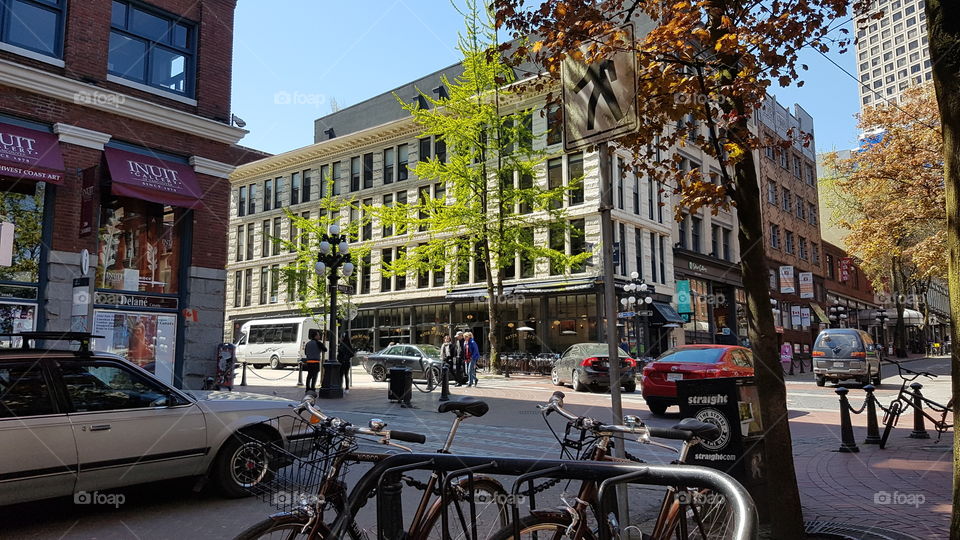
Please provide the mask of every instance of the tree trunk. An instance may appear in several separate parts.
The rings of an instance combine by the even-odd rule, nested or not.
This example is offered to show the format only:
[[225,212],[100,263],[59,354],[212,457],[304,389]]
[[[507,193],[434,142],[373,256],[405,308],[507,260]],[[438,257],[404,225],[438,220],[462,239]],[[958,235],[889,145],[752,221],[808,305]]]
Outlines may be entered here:
[[[761,418],[764,430],[764,449],[763,453],[765,492],[755,496],[762,523],[770,525],[773,538],[788,540],[804,537],[804,530],[798,485],[796,478],[786,404],[786,391],[778,348],[778,339],[773,318],[769,290],[769,271],[765,253],[759,185],[752,152],[748,152],[744,160],[737,164],[735,170],[735,189],[732,196],[738,211],[742,278],[746,295],[749,337],[756,360],[755,379],[759,394]],[[747,130],[746,122],[738,122],[738,127],[743,134]]]
[[[952,394],[954,398],[954,434],[960,430],[960,356],[960,279],[960,77],[960,4],[954,0],[927,0],[925,8],[928,22],[928,35],[934,84],[938,100],[943,138],[945,196],[948,228],[947,233],[947,247],[949,251],[948,276],[950,293],[952,357]],[[950,538],[960,538],[960,437],[954,437],[954,450],[953,499]]]

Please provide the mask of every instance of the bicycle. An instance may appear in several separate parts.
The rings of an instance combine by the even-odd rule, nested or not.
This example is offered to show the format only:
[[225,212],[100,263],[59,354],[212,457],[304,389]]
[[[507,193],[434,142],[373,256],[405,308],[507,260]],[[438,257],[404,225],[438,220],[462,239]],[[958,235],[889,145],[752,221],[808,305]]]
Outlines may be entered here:
[[[906,387],[922,375],[933,380],[937,375],[923,371],[914,371],[902,366],[901,362],[887,360],[898,367],[898,375],[902,378],[902,383],[897,395],[886,409],[881,406],[884,412],[883,422],[884,428],[879,445],[879,449],[884,449],[892,428],[896,425],[901,414],[909,407],[917,411],[930,421],[937,432],[939,441],[944,433],[953,428],[953,420],[947,421],[947,415],[953,410],[954,397],[944,406]],[[924,405],[940,414],[938,419],[924,410]],[[917,406],[917,400],[921,403],[920,407]],[[912,377],[904,374],[906,373],[912,374]]]
[[[546,405],[538,405],[545,418],[555,411],[568,421],[566,440],[560,442],[563,449],[574,447],[580,452],[579,458],[597,461],[641,462],[628,454],[626,459],[609,456],[614,437],[636,436],[638,442],[677,451],[671,446],[651,440],[651,437],[683,441],[676,463],[683,463],[691,449],[702,440],[711,440],[720,435],[719,427],[687,418],[671,428],[646,427],[636,416],[625,416],[626,425],[607,424],[591,418],[578,416],[563,408],[564,393],[558,391],[554,393]],[[652,533],[644,539],[659,540],[697,538],[717,540],[729,537],[734,517],[723,496],[707,490],[690,489],[682,486],[669,487],[663,498]],[[588,510],[592,511],[595,523],[608,527],[613,538],[620,538],[620,526],[614,514],[599,516],[599,484],[593,480],[582,481],[578,494],[572,499],[561,497],[564,504],[561,511],[535,511],[492,536],[491,540],[514,540],[518,529],[521,538],[562,538],[576,540],[594,540],[598,535],[590,526]],[[568,440],[571,427],[581,432],[579,441]],[[700,536],[690,536],[691,532],[698,532]],[[590,438],[585,437],[586,432],[592,433]]]
[[[257,493],[282,510],[251,526],[237,536],[235,540],[247,540],[277,538],[291,539],[330,540],[329,529],[333,519],[327,520],[324,515],[332,511],[334,519],[344,511],[348,493],[344,477],[351,463],[378,463],[392,454],[358,451],[357,436],[376,437],[378,443],[409,452],[410,448],[392,441],[423,443],[426,438],[421,434],[386,430],[386,423],[373,418],[366,429],[337,418],[330,417],[315,408],[313,398],[308,395],[294,411],[298,419],[310,427],[296,440],[309,440],[307,452],[292,451],[279,445],[257,442],[259,450],[265,453],[267,462],[280,462],[257,483]],[[474,507],[477,520],[483,519],[489,530],[497,530],[507,523],[507,492],[496,479],[475,474],[472,481],[462,479],[453,482],[446,495],[447,503],[443,507],[438,486],[443,484],[444,476],[434,471],[425,484],[405,475],[404,483],[424,492],[406,534],[409,540],[461,538],[473,525],[465,519],[462,504]],[[466,418],[483,416],[490,409],[484,401],[470,399],[440,404],[439,412],[453,412],[455,418],[443,446],[438,452],[448,454],[459,426]],[[362,540],[368,536],[351,515],[346,534],[353,540]],[[459,520],[451,520],[447,536],[442,530],[443,514],[451,511]],[[292,465],[296,466],[281,477],[282,469]],[[309,412],[309,420],[303,420],[301,414]],[[283,495],[284,499],[278,504],[277,495]]]

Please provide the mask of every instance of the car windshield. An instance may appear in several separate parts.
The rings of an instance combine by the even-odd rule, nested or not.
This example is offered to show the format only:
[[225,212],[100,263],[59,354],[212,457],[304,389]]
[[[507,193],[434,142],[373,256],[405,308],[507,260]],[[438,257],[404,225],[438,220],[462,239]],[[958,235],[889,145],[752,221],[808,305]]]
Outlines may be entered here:
[[[581,350],[585,356],[608,356],[608,344],[602,343],[586,343],[581,345]],[[626,358],[630,356],[621,349],[617,348],[620,358]]]
[[718,348],[689,348],[683,349],[669,350],[656,360],[658,362],[684,363],[699,363],[710,364],[719,362],[725,349]]
[[841,358],[849,357],[854,352],[863,352],[863,348],[858,335],[845,333],[826,333],[819,336],[814,348],[815,350],[823,353],[826,357]]
[[423,353],[426,356],[434,358],[440,358],[440,352],[438,348],[432,345],[426,344],[428,345],[418,345],[418,347]]

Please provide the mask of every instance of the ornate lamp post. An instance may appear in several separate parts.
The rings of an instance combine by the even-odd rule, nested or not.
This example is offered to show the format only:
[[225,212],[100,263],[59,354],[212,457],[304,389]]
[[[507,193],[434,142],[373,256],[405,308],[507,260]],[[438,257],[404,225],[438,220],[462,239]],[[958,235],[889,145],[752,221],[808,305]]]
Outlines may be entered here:
[[[641,307],[645,308],[650,306],[653,301],[654,287],[647,285],[635,270],[630,276],[631,280],[624,286],[624,290],[628,293],[637,293],[637,295],[632,294],[628,297],[620,299],[621,304],[627,309],[636,309]],[[634,315],[634,330],[637,337],[637,355],[641,354],[640,347],[640,328],[638,315]],[[648,327],[645,327],[643,352],[645,356],[647,352],[646,346]],[[649,321],[648,317],[645,321]]]
[[848,317],[845,306],[837,304],[829,308],[830,313],[828,317],[831,322],[831,326],[842,328],[846,327],[846,321]]
[[339,335],[337,309],[337,288],[339,277],[337,272],[339,268],[345,278],[353,274],[354,268],[349,251],[350,247],[346,235],[341,234],[340,225],[334,224],[328,228],[328,233],[321,236],[317,261],[314,268],[318,276],[322,278],[329,272],[327,288],[330,300],[329,321],[329,349],[327,359],[323,366],[323,372],[321,386],[318,392],[318,398],[338,398],[343,397],[342,379],[340,372],[340,363],[336,360]]
[[886,340],[886,322],[889,318],[885,310],[878,310],[875,315],[875,319],[879,325],[879,335],[880,341],[885,353],[887,349]]

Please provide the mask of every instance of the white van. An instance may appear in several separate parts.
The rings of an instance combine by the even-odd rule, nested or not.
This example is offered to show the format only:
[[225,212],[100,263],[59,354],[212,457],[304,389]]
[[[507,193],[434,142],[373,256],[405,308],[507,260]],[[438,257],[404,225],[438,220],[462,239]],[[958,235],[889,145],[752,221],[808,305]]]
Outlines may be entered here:
[[241,336],[236,345],[237,362],[245,362],[256,368],[261,368],[267,365],[274,369],[280,369],[287,365],[296,365],[303,356],[303,349],[310,331],[319,327],[311,317],[292,318],[263,319],[249,321],[241,326]]

